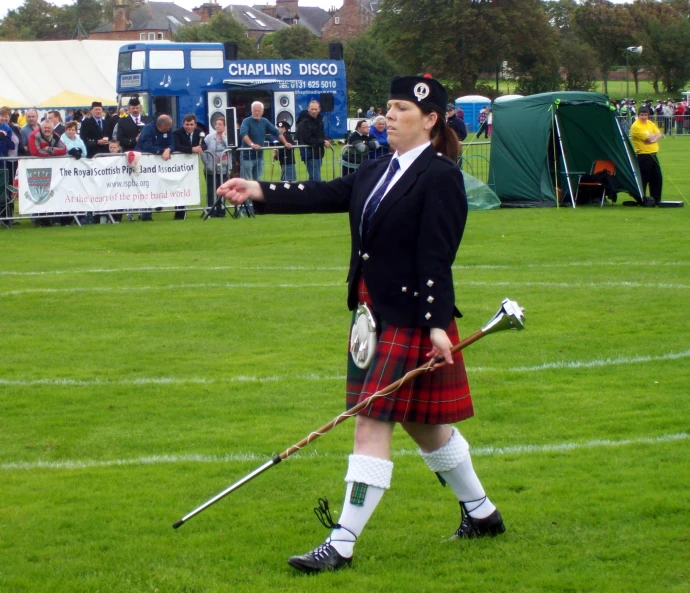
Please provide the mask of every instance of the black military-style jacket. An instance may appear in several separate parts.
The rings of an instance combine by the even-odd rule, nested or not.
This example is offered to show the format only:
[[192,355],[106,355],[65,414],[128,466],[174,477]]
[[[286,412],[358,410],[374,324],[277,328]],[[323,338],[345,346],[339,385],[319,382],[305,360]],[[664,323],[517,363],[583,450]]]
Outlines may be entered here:
[[141,124],[137,125],[131,115],[127,115],[126,117],[120,118],[117,124],[117,138],[119,141],[123,151],[134,150],[137,142],[137,138],[146,124],[150,123],[151,119],[144,115],[140,115],[139,120]]
[[363,163],[353,174],[327,182],[261,183],[265,202],[254,201],[256,212],[282,214],[350,212],[351,253],[348,277],[348,305],[351,310],[357,306],[357,283],[362,273],[376,311],[388,322],[403,327],[447,327],[452,318],[461,316],[454,303],[452,265],[463,234],[468,209],[462,174],[451,160],[437,154],[430,145],[419,156],[383,198],[371,221],[366,238],[360,235],[361,220],[365,202],[387,169],[392,155]]

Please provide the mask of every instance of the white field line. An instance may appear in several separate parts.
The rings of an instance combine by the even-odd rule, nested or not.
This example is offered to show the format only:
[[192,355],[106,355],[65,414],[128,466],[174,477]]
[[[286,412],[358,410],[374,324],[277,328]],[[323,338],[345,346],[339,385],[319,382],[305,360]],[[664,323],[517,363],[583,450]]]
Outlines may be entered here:
[[[0,379],[0,386],[13,386],[24,387],[48,385],[53,386],[65,386],[84,387],[118,385],[133,385],[137,386],[150,385],[253,383],[296,381],[344,381],[346,377],[340,374],[330,375],[306,374],[300,374],[289,376],[241,376],[214,379],[194,377],[167,377],[124,379],[117,380],[58,378],[46,378],[29,380],[13,379]],[[521,366],[504,368],[490,367],[467,367],[468,373],[497,372],[522,373],[527,372],[538,372],[546,370],[571,369],[585,369],[663,361],[676,360],[690,358],[690,350],[680,352],[651,356],[621,357],[582,361],[560,361],[530,366]]]
[[214,288],[233,289],[255,288],[284,289],[297,289],[331,287],[340,287],[345,286],[345,281],[337,283],[314,283],[292,284],[285,283],[281,284],[269,283],[206,283],[196,284],[186,283],[174,285],[118,287],[91,287],[53,288],[46,288],[24,289],[1,292],[0,296],[16,296],[28,294],[53,294],[98,292],[103,293],[136,292],[158,290],[164,291],[169,290],[202,289]]
[[252,376],[239,376],[227,378],[212,379],[200,377],[160,377],[113,380],[89,379],[84,380],[68,378],[47,378],[31,380],[24,380],[0,379],[0,386],[39,386],[43,385],[84,387],[116,385],[132,385],[136,386],[153,385],[198,384],[202,385],[209,384],[236,383],[262,383],[281,382],[294,380],[315,381],[328,381],[345,380],[346,375],[324,375],[309,374],[305,375],[285,376],[266,376],[262,377]]
[[[30,271],[0,271],[0,276],[35,276],[81,274],[104,274],[181,271],[227,271],[231,270],[244,271],[347,271],[346,267],[340,266],[229,266],[151,266],[62,270]],[[668,262],[632,260],[628,261],[595,261],[556,263],[522,264],[518,266],[514,265],[499,264],[455,265],[452,269],[461,270],[500,270],[541,269],[581,267],[588,268],[619,266],[628,267],[673,267],[690,266],[690,261],[672,261]]]
[[[135,458],[107,460],[75,460],[20,462],[9,462],[0,464],[0,471],[47,469],[83,469],[119,466],[143,466],[168,464],[201,463],[265,462],[276,455],[271,456],[248,452],[244,453],[217,455],[185,454],[154,455]],[[580,443],[576,442],[555,443],[542,445],[517,445],[505,447],[472,447],[473,457],[491,457],[509,455],[516,455],[561,453],[584,449],[607,448],[634,445],[653,445],[690,440],[690,434],[683,432],[652,437],[642,437],[620,440],[597,439]],[[293,457],[346,459],[346,455],[337,455],[315,451],[294,454]],[[415,449],[400,449],[392,452],[393,457],[412,456],[419,455]]]
[[[0,296],[5,297],[33,294],[98,293],[108,293],[154,291],[221,288],[228,289],[263,288],[276,289],[345,288],[345,281],[336,283],[231,283],[224,283],[174,284],[155,286],[107,287],[36,288],[15,290],[0,292]],[[685,290],[690,289],[690,284],[651,283],[629,282],[591,282],[587,283],[553,282],[521,282],[505,281],[497,282],[475,281],[455,282],[456,286],[506,287],[511,288],[523,287],[550,288],[648,288],[656,290],[667,289],[676,289]]]

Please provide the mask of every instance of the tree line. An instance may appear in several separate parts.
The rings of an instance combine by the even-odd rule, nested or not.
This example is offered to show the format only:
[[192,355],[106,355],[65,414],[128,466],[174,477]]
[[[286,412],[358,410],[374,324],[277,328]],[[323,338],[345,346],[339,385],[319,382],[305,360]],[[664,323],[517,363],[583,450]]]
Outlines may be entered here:
[[481,73],[490,72],[498,78],[509,74],[518,81],[517,91],[525,94],[557,90],[592,90],[597,72],[603,80],[604,92],[608,92],[608,80],[611,70],[626,63],[625,48],[642,45],[644,49],[641,54],[628,53],[630,69],[636,86],[642,69],[648,73],[656,93],[660,92],[660,84],[669,94],[681,90],[690,77],[690,6],[687,0],[636,0],[628,4],[615,4],[606,0],[437,0],[384,0],[372,33],[384,42],[385,49],[410,71],[431,71],[458,84],[459,90],[468,91],[475,88]]
[[[628,4],[615,4],[607,0],[404,0],[383,0],[372,27],[363,36],[344,42],[350,104],[359,106],[380,105],[385,101],[389,78],[394,75],[430,72],[447,83],[452,95],[479,91],[492,96],[497,94],[500,79],[508,77],[515,80],[517,93],[527,94],[557,90],[593,90],[596,76],[603,78],[603,89],[606,94],[611,70],[626,64],[626,47],[643,45],[642,54],[628,53],[627,58],[637,93],[640,74],[646,71],[656,92],[678,93],[690,78],[690,3],[686,0],[636,0]],[[240,58],[279,58],[288,59],[328,57],[327,44],[299,25],[264,36],[260,44],[246,37],[246,30],[228,12],[220,12],[208,23],[183,25],[174,34],[177,41],[236,41]],[[0,21],[0,39],[44,40],[73,38],[78,21],[88,31],[111,19],[114,0],[76,0],[75,4],[58,8],[45,0],[27,0]],[[488,73],[495,84],[479,84],[481,77]]]

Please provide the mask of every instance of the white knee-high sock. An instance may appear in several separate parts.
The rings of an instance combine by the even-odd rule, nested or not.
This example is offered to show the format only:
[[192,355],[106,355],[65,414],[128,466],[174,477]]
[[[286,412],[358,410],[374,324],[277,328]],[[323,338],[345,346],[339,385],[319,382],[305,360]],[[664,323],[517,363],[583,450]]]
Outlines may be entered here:
[[390,487],[393,465],[392,461],[361,455],[351,455],[349,459],[348,472],[345,479],[347,483],[346,494],[342,512],[338,523],[341,527],[333,530],[330,536],[330,543],[338,552],[342,556],[348,558],[352,556],[355,541],[361,533],[381,499],[386,489]]
[[473,468],[469,452],[469,445],[456,428],[453,428],[453,433],[450,440],[441,448],[430,453],[419,453],[432,471],[436,472],[453,491],[458,499],[462,503],[469,515],[477,519],[488,517],[496,508],[488,498]]

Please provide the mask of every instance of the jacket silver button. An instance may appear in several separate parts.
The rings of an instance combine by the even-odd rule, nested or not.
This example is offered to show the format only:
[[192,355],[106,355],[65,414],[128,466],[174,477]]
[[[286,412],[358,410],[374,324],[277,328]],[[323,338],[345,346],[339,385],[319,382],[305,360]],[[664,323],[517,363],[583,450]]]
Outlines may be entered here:
[[432,287],[434,284],[433,280],[429,279],[426,284],[427,284],[428,287]]
[[425,319],[429,320],[432,316],[431,313],[427,312],[426,316],[425,314]]
[[403,286],[402,288],[402,292],[405,293],[407,292],[407,287]]
[[366,261],[367,260],[369,259],[369,255],[366,253],[365,252],[362,256],[362,259]]
[[430,304],[434,302],[434,298],[433,296],[429,296],[427,299],[428,303],[430,303]]

